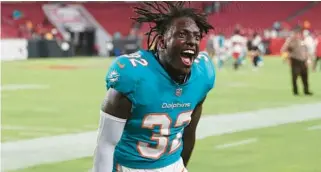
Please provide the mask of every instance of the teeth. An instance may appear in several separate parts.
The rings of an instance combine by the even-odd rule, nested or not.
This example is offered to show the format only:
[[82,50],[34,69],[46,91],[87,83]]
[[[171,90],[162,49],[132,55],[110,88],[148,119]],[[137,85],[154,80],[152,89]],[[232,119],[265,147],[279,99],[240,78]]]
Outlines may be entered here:
[[193,50],[187,50],[183,51],[183,53],[194,54],[195,54]]

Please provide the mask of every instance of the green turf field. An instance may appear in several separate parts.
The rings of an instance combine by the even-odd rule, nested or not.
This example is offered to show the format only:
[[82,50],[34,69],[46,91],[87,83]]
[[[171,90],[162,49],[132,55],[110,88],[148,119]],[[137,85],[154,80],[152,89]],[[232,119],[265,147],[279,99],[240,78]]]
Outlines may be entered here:
[[[296,124],[292,124],[264,129],[253,130],[245,132],[231,134],[215,137],[211,137],[197,142],[196,148],[188,168],[192,172],[213,172],[217,171],[232,172],[307,172],[320,172],[321,168],[320,164],[321,160],[321,151],[320,147],[321,143],[321,130],[315,130],[307,131],[307,127],[315,125],[321,125],[321,120],[317,120],[313,121]],[[59,163],[42,165],[22,170],[17,170],[16,172],[47,172],[66,171],[83,172],[88,171],[92,165],[92,157],[85,158]],[[243,145],[221,149],[215,147],[226,143],[231,143],[249,138],[256,141],[251,143]]]
[[[68,59],[33,60],[16,62],[2,62],[2,112],[2,119],[1,142],[13,141],[67,133],[77,133],[96,129],[98,122],[100,104],[105,94],[105,88],[104,77],[111,60],[107,58],[74,58]],[[296,124],[292,124],[276,127],[211,137],[198,142],[190,167],[190,171],[200,171],[196,169],[204,171],[236,171],[280,171],[284,172],[311,171],[321,171],[320,164],[321,160],[320,155],[321,135],[320,130],[306,132],[304,127],[314,124],[321,124],[321,120]],[[216,88],[210,93],[204,107],[204,114],[210,115],[230,113],[286,106],[293,104],[305,104],[315,102],[321,102],[321,73],[310,73],[310,79],[311,90],[316,94],[311,97],[300,96],[295,98],[291,93],[289,67],[278,58],[265,58],[265,66],[257,71],[252,71],[250,65],[246,65],[237,72],[233,71],[230,64],[223,70],[217,72]],[[78,160],[49,165],[43,165],[21,171],[27,172],[36,171],[87,171],[91,166],[91,157]],[[255,143],[224,150],[215,150],[215,145],[245,139],[251,137],[258,139]],[[302,85],[300,79],[299,87],[302,94]],[[210,149],[213,153],[209,154]]]

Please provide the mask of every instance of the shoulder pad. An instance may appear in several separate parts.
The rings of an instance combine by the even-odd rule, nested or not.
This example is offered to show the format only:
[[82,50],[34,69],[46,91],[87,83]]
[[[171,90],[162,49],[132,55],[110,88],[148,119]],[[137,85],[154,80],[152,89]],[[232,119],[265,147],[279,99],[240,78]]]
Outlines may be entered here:
[[208,54],[207,52],[201,51],[198,56],[195,60],[195,63],[199,64],[199,66],[204,73],[208,80],[209,90],[213,88],[215,84],[216,76],[215,67],[213,63],[212,59]]

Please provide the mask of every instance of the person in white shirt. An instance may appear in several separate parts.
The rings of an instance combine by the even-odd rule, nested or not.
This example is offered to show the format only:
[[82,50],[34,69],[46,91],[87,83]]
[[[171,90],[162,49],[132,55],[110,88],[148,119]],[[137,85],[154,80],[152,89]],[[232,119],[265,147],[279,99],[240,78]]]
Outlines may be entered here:
[[234,62],[234,69],[238,69],[239,67],[242,63],[247,52],[247,48],[246,43],[247,45],[247,39],[243,36],[241,35],[239,30],[236,30],[230,40],[231,40],[232,48],[232,55],[235,61]]

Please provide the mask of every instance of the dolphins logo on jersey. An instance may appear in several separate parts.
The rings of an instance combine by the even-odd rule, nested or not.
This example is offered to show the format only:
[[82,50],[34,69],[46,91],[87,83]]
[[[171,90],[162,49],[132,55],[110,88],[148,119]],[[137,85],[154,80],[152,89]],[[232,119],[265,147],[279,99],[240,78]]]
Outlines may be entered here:
[[111,71],[108,77],[108,79],[110,82],[114,82],[118,81],[119,75],[117,71],[116,70],[112,70],[114,71]]

